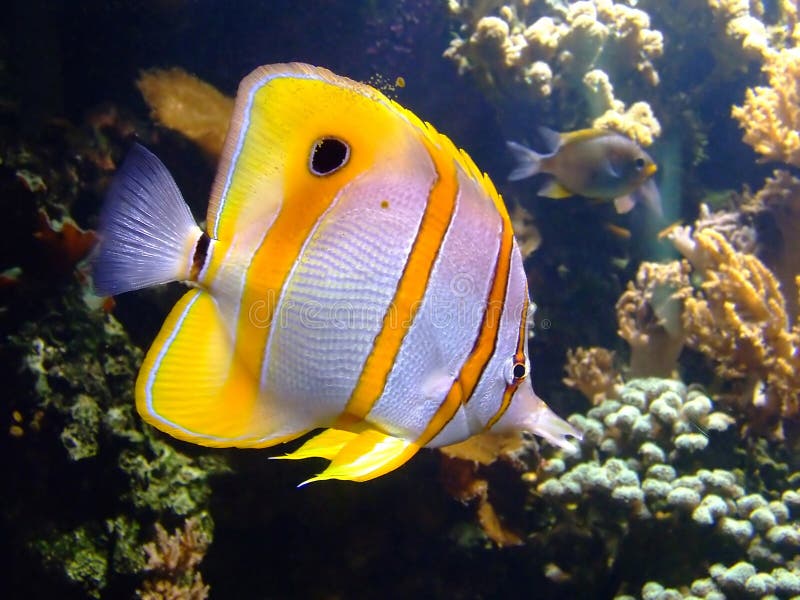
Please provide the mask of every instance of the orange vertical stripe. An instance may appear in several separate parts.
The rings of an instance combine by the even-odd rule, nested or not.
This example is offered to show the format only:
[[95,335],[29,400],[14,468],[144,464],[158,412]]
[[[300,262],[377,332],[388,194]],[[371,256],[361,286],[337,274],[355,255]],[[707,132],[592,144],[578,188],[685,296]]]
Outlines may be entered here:
[[[516,353],[514,359],[515,363],[520,362],[524,363],[525,359],[525,347],[527,343],[526,328],[528,306],[529,300],[528,293],[526,288],[525,295],[525,299],[522,312]],[[523,379],[508,385],[505,391],[500,405],[495,413],[485,426],[486,430],[490,430],[505,413],[510,405],[513,396]]]
[[451,158],[433,146],[425,136],[419,136],[433,161],[437,177],[428,196],[427,205],[394,297],[384,317],[381,329],[374,341],[372,350],[366,361],[356,386],[336,426],[342,428],[365,419],[382,394],[406,333],[410,328],[426,291],[435,261],[454,213],[458,191],[458,180],[455,165]]
[[424,431],[415,442],[418,446],[423,446],[430,442],[451,420],[460,406],[468,401],[474,392],[487,365],[495,353],[498,334],[507,292],[510,270],[511,254],[513,250],[513,234],[507,214],[503,210],[502,220],[501,242],[494,271],[492,285],[489,292],[483,319],[478,336],[471,352],[444,400]]

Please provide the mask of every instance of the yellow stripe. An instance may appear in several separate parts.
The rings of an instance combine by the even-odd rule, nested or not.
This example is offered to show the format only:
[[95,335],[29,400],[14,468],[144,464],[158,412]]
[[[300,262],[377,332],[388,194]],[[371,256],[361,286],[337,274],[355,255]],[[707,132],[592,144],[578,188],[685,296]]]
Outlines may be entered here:
[[395,363],[404,338],[411,326],[426,291],[436,258],[441,248],[442,242],[454,214],[458,192],[458,180],[454,161],[437,148],[433,147],[427,137],[420,137],[434,162],[437,178],[432,187],[421,223],[392,301],[385,314],[380,331],[373,342],[373,348],[365,363],[358,381],[335,427],[342,428],[352,427],[356,423],[365,419],[382,394],[390,372]]
[[502,220],[501,242],[494,271],[493,281],[487,299],[487,303],[479,334],[471,352],[443,402],[428,424],[425,430],[415,442],[419,446],[425,446],[449,423],[461,405],[466,403],[472,396],[485,369],[495,352],[502,313],[505,304],[509,277],[511,256],[513,249],[513,232],[505,209],[501,214]]

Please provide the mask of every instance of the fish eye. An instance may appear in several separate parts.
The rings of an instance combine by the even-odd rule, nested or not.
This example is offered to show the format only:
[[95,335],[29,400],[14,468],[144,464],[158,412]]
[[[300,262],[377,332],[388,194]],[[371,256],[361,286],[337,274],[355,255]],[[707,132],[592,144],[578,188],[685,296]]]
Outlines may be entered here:
[[641,157],[639,157],[635,159],[634,163],[637,170],[639,170],[643,169],[646,163],[645,159]]
[[350,151],[349,145],[337,138],[331,137],[325,137],[316,141],[312,147],[309,159],[309,169],[314,175],[321,176],[326,176],[331,174],[343,167],[348,162]]
[[513,366],[512,370],[512,374],[515,380],[520,380],[527,376],[527,369],[525,364],[521,362],[516,362]]

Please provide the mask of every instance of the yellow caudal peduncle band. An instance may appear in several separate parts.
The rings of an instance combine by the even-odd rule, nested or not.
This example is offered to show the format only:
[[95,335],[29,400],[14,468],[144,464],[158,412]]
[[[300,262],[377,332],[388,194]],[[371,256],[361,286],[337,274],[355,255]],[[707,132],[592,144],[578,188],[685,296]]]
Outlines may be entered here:
[[275,423],[261,412],[253,379],[243,370],[232,349],[229,336],[213,298],[204,290],[194,289],[186,293],[173,309],[145,358],[136,383],[136,407],[147,422],[179,439],[207,446],[227,446],[256,447],[269,446],[296,436],[273,437]]

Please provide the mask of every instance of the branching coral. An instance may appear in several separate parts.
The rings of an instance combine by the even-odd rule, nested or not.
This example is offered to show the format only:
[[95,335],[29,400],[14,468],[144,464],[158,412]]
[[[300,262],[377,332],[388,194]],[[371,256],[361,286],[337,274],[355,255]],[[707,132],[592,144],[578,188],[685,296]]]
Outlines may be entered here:
[[[673,241],[680,252],[686,257],[703,280],[699,292],[685,300],[682,318],[688,344],[710,357],[715,362],[717,373],[724,378],[745,380],[758,415],[797,419],[800,415],[798,392],[800,388],[800,341],[797,325],[791,330],[777,279],[755,256],[735,251],[720,233],[710,229],[692,232],[681,227],[672,234]],[[774,434],[780,436],[782,422],[778,420]]]
[[[529,2],[500,8],[497,15],[487,13],[477,19],[476,10],[467,10],[459,2],[451,3],[451,8],[463,23],[464,38],[454,39],[444,55],[457,62],[460,73],[472,72],[484,86],[493,91],[521,88],[527,91],[526,95],[535,102],[545,102],[557,88],[587,95],[592,116],[597,117],[610,112],[599,125],[616,128],[627,134],[636,129],[633,122],[639,120],[650,132],[650,141],[660,133],[651,113],[638,106],[626,112],[624,103],[613,98],[607,73],[622,76],[637,71],[644,81],[654,86],[658,84],[658,74],[652,62],[663,54],[663,42],[661,33],[650,28],[649,16],[645,12],[611,0],[584,0],[560,7],[553,4],[547,7],[548,14],[541,16],[541,7],[537,7],[538,18],[532,22],[527,22]],[[636,136],[637,140],[645,144],[647,136]],[[488,11],[496,7],[489,4],[482,7]],[[598,79],[605,75],[605,85]],[[601,63],[605,71],[599,71]]]
[[209,587],[203,583],[202,577],[197,568],[203,558],[211,540],[204,530],[199,519],[194,517],[186,520],[183,525],[183,530],[177,530],[170,536],[160,523],[156,523],[156,540],[143,546],[148,559],[143,569],[151,574],[144,582],[137,595],[143,600],[204,600],[208,597]]
[[607,398],[615,395],[623,380],[614,366],[614,353],[606,349],[597,347],[587,348],[580,347],[574,350],[568,350],[565,370],[567,375],[563,380],[566,386],[579,390],[595,406]]
[[776,51],[767,52],[762,70],[767,75],[769,86],[758,86],[747,90],[744,105],[733,107],[732,114],[745,131],[743,140],[766,160],[780,161],[800,168],[800,85],[800,46]]
[[213,159],[220,155],[233,111],[233,99],[223,94],[209,84],[177,68],[166,70],[154,70],[143,72],[136,83],[151,109],[153,119],[165,127],[178,131],[196,143]]

